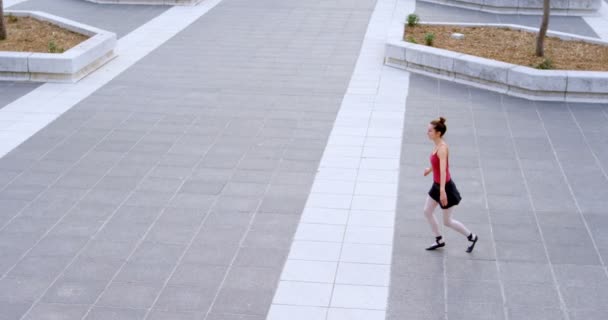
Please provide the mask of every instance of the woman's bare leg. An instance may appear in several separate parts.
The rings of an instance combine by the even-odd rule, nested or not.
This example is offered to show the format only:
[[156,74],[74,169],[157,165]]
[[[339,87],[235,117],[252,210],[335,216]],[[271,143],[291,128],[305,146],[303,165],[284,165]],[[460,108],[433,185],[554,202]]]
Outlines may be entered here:
[[443,209],[443,221],[445,226],[457,231],[458,232],[462,234],[466,237],[467,237],[472,234],[471,233],[462,223],[456,220],[452,219],[451,214],[452,216],[452,211],[453,207],[447,209]]
[[436,238],[440,236],[438,223],[433,214],[435,209],[438,205],[438,203],[429,196],[427,196],[426,203],[425,202],[424,212],[425,216],[431,227],[432,231]]

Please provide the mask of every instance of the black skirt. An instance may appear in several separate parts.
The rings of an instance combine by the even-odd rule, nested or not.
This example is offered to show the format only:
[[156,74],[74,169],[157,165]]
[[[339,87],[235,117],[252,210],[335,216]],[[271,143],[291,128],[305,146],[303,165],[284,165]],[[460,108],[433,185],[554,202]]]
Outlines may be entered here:
[[445,188],[446,193],[448,202],[447,206],[442,206],[440,200],[440,183],[434,183],[428,193],[428,195],[440,205],[442,209],[446,209],[459,204],[462,198],[452,179],[446,183]]

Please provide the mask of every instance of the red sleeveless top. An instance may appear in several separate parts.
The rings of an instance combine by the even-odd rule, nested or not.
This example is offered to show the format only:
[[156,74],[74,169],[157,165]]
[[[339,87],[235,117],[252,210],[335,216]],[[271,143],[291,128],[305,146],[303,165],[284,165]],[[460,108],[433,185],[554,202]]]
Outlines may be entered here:
[[[433,178],[434,182],[440,184],[440,160],[437,154],[438,153],[434,153],[430,156],[430,160],[433,171]],[[446,157],[446,183],[450,181],[451,179],[449,168],[449,162]]]

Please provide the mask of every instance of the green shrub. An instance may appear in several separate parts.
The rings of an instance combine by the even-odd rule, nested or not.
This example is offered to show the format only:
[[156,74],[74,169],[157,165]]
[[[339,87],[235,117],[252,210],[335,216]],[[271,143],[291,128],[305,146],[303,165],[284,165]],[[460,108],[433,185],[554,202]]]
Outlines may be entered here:
[[434,41],[435,37],[435,34],[433,33],[426,33],[425,36],[425,44],[428,46],[433,46]]
[[418,44],[418,43],[414,37],[410,36],[408,36],[406,40],[411,43]]
[[407,15],[407,25],[410,27],[414,27],[418,25],[420,21],[420,19],[418,15],[414,13]]
[[7,17],[7,21],[10,23],[16,23],[18,20],[19,19],[15,16],[11,14],[10,13]]
[[57,45],[52,39],[48,44],[48,49],[49,53],[62,53],[66,50],[64,48],[57,46]]
[[537,65],[536,68],[539,69],[546,70],[553,69],[553,67],[552,60],[549,58],[545,58],[542,62]]

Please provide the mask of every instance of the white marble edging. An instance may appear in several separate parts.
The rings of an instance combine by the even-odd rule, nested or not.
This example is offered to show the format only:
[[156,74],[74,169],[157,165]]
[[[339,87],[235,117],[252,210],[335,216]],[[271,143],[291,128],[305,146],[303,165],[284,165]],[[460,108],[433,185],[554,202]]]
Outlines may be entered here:
[[5,15],[12,15],[18,17],[31,17],[41,21],[46,21],[68,30],[91,37],[63,53],[49,53],[15,52],[0,51],[0,80],[20,81],[55,82],[76,82],[115,57],[114,50],[117,41],[114,33],[103,30],[49,14],[37,11],[6,10]]
[[140,5],[182,5],[186,6],[199,4],[202,0],[85,0],[85,1],[102,4],[126,4],[133,5],[131,4]]
[[[503,0],[420,0],[420,1],[473,10],[497,14],[538,15],[542,15],[542,1]],[[603,0],[578,0],[576,1],[552,1],[551,6],[551,16],[596,16],[598,10],[602,4]]]
[[[395,67],[435,77],[449,80],[532,100],[589,102],[594,103],[608,103],[608,72],[557,70],[542,70],[526,67],[422,45],[410,43],[402,40],[402,34],[396,35],[387,42],[386,57],[386,64]],[[592,38],[557,32],[548,32],[548,36],[554,36],[566,40],[578,40],[608,46],[608,42]],[[523,26],[504,24],[452,23],[432,23],[437,25],[482,26],[504,27],[532,32],[537,30]]]
[[598,16],[590,17],[585,17],[583,18],[585,21],[594,31],[601,39],[608,41],[608,3],[604,2],[598,11]]
[[414,11],[415,0],[379,0],[371,17],[358,60],[332,130],[302,216],[267,319],[276,320],[385,320],[387,308],[398,185],[400,156],[407,95],[409,84],[409,74],[383,65],[384,45],[388,37],[396,31],[407,14]]

